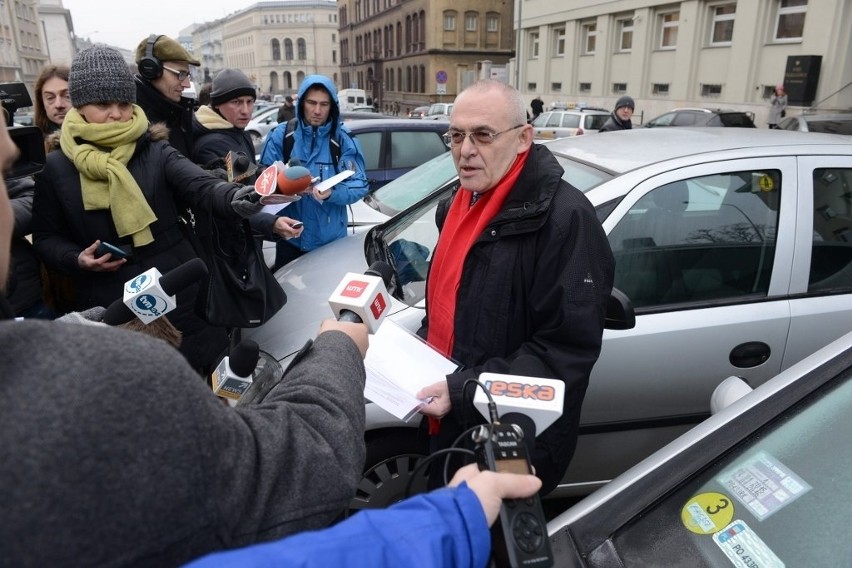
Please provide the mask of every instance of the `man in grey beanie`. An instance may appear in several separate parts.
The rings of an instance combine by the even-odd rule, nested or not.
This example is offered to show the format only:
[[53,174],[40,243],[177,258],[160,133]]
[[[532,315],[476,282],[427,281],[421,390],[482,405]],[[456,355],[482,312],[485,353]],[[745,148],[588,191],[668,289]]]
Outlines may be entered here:
[[605,132],[632,129],[632,123],[631,118],[635,108],[634,100],[630,96],[624,95],[618,99],[614,109],[607,121],[598,132]]

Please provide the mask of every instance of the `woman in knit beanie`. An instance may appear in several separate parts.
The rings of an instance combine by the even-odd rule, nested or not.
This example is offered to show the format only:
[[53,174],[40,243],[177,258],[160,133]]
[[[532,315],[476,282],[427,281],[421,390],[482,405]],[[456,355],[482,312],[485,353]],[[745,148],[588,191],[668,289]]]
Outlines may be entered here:
[[[165,129],[151,128],[144,112],[136,103],[135,80],[122,56],[115,50],[99,44],[77,53],[70,67],[69,92],[73,107],[66,115],[60,134],[60,151],[50,152],[43,170],[36,178],[33,227],[34,245],[48,266],[75,277],[78,310],[109,305],[123,296],[124,283],[153,267],[165,273],[197,256],[181,229],[179,215],[188,205],[232,221],[256,212],[260,206],[247,209],[243,196],[248,188],[224,182],[207,174],[169,145]],[[227,345],[226,330],[212,327],[195,315],[193,307],[198,287],[195,283],[177,294],[176,308],[167,316],[183,335],[181,351],[199,372],[206,372]],[[124,250],[122,257],[98,248],[105,242]]]

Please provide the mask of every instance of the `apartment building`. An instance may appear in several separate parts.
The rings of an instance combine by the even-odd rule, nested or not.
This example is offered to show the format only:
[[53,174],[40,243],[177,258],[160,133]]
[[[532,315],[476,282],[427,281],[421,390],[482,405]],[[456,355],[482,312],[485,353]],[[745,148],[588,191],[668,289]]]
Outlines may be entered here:
[[447,0],[339,0],[340,44],[341,59],[339,88],[363,88],[382,110],[388,111],[397,103],[402,114],[414,107],[435,102],[449,102],[465,86],[480,78],[500,73],[514,53],[513,7],[511,2],[492,0],[468,0],[458,3]]
[[757,126],[764,126],[772,87],[780,83],[806,92],[792,103],[794,113],[808,106],[852,109],[852,1],[839,0],[688,0],[680,2],[653,0],[563,0],[558,3],[543,0],[514,0],[519,23],[517,56],[509,67],[509,79],[529,100],[541,94],[546,106],[554,103],[581,104],[611,108],[619,96],[629,94],[637,101],[635,123],[678,107],[725,107],[754,112]]
[[23,82],[28,85],[33,84],[44,64],[49,60],[42,38],[42,26],[39,16],[37,0],[0,0],[0,82]]

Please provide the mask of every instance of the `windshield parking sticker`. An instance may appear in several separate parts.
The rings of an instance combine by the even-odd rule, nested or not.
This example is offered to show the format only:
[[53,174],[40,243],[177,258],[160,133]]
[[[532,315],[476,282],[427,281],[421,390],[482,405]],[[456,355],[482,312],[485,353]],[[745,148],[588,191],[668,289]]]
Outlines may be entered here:
[[689,500],[682,510],[681,515],[682,522],[687,529],[696,534],[713,534],[730,523],[734,515],[734,504],[728,496],[715,492],[708,492],[696,495]]
[[736,568],[784,568],[785,564],[781,560],[743,520],[736,520],[722,530],[713,535],[713,540],[731,561]]
[[760,521],[765,519],[811,489],[811,487],[776,459],[764,451],[759,453],[720,474],[716,479]]

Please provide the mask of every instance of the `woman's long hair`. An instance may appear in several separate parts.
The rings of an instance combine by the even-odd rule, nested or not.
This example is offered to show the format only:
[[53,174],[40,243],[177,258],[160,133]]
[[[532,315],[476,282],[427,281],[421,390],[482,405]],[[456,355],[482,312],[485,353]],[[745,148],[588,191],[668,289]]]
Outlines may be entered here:
[[50,64],[43,67],[41,72],[35,83],[34,112],[34,121],[36,126],[46,135],[51,132],[51,123],[47,116],[43,101],[43,92],[44,84],[50,79],[56,77],[68,82],[70,69],[67,65],[56,65]]

